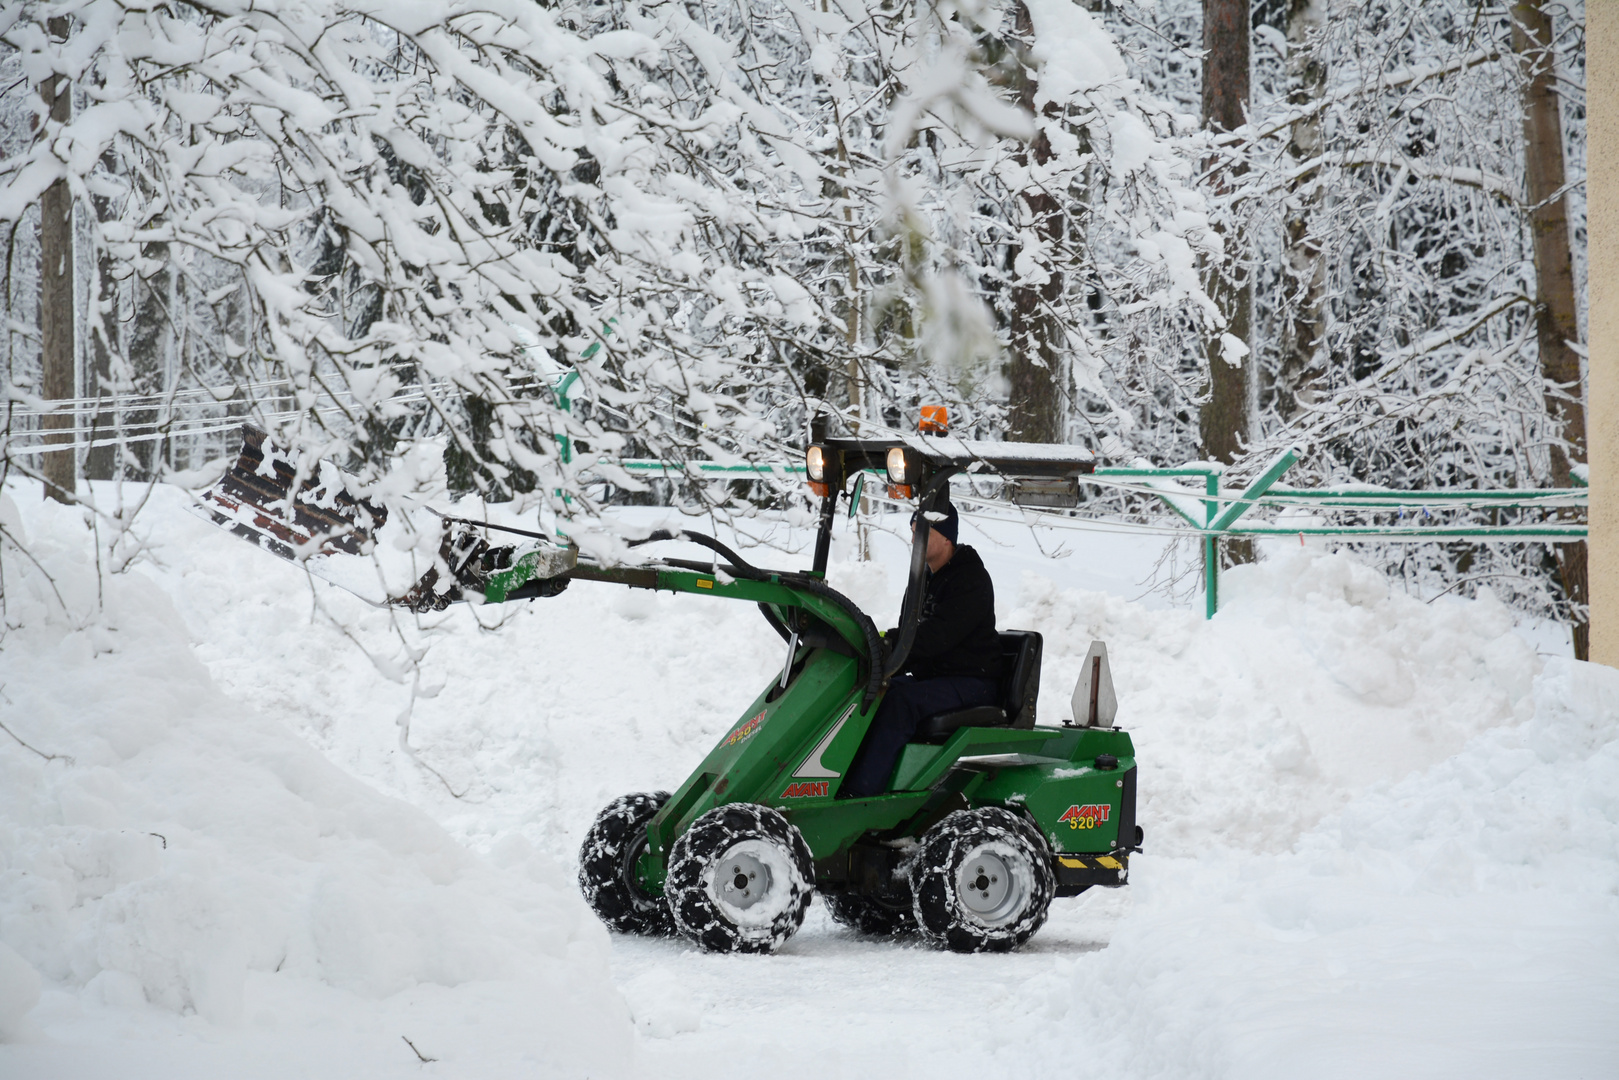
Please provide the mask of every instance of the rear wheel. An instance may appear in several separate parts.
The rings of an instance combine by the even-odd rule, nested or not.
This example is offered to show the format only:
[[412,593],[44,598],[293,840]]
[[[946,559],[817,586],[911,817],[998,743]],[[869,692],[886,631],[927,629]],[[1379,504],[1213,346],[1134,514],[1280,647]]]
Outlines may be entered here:
[[992,807],[953,812],[923,835],[920,855],[912,865],[913,914],[922,933],[934,944],[959,952],[1006,951],[1022,945],[1043,925],[1056,887],[1046,841],[1027,820],[1007,810]]
[[862,934],[874,936],[891,936],[916,929],[911,910],[888,907],[865,895],[849,892],[820,894],[833,920]]
[[579,884],[585,900],[606,925],[619,932],[649,935],[671,935],[675,925],[663,897],[646,891],[640,883],[636,865],[648,843],[646,825],[670,797],[668,792],[625,794],[600,811],[580,850]]
[[810,851],[796,828],[781,813],[761,805],[738,803],[715,808],[698,818],[671,846],[664,891],[679,932],[709,952],[769,953],[775,951],[799,930],[813,894],[813,866]]

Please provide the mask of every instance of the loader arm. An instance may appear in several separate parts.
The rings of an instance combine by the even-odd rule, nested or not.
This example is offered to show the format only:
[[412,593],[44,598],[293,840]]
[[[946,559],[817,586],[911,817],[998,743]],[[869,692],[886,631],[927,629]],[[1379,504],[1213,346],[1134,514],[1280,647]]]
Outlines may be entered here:
[[486,603],[525,598],[524,587],[535,581],[554,587],[570,581],[593,581],[636,588],[749,601],[763,606],[774,626],[802,629],[807,623],[797,612],[809,616],[809,625],[821,623],[835,634],[837,640],[826,644],[859,660],[866,683],[865,701],[868,706],[881,690],[886,658],[884,643],[870,618],[852,601],[829,587],[817,575],[747,569],[751,576],[738,577],[724,570],[703,570],[668,564],[618,567],[579,562],[561,574],[546,577],[541,561],[520,557],[510,567],[491,574],[479,584]]

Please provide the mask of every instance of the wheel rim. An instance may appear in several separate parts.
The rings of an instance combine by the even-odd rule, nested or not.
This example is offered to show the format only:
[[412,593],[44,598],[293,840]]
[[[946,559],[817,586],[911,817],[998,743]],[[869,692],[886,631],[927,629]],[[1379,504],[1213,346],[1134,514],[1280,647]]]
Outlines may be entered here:
[[962,905],[976,921],[991,927],[1001,926],[1016,919],[1025,907],[1028,894],[1027,875],[1019,859],[985,845],[973,849],[961,864],[957,877],[957,892]]
[[638,862],[648,845],[648,840],[644,827],[637,830],[638,835],[627,844],[624,851],[621,868],[622,879],[627,886],[632,906],[637,910],[644,911],[649,910],[661,903],[661,899],[650,894],[641,886],[639,879]]
[[767,898],[773,882],[769,866],[750,850],[751,845],[745,843],[732,846],[716,865],[714,882],[716,899],[724,906],[740,911],[746,911]]

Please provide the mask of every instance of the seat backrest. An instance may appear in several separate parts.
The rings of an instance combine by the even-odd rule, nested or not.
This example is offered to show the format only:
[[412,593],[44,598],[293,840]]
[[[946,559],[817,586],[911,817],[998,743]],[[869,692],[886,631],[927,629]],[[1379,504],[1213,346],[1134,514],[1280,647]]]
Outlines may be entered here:
[[1011,727],[1028,729],[1034,726],[1039,688],[1043,641],[1039,632],[1010,630],[999,633],[1003,659],[1002,692],[1002,707],[1009,718]]

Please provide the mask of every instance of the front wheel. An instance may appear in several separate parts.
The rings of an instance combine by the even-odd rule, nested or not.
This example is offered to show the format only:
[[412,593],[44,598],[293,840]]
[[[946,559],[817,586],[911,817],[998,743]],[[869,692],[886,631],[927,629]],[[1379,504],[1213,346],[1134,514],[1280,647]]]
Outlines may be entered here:
[[910,869],[914,913],[919,928],[930,942],[957,952],[1008,951],[1025,943],[1044,924],[1055,889],[1055,878],[1045,840],[1027,820],[1005,809],[991,807],[953,812],[922,837],[921,851]]
[[800,929],[813,894],[813,864],[809,848],[796,828],[773,808],[737,802],[704,813],[671,846],[664,892],[679,932],[708,952],[771,953]]
[[580,849],[579,885],[585,900],[606,926],[623,933],[666,936],[674,932],[673,920],[663,897],[648,892],[641,886],[636,866],[648,843],[647,825],[671,795],[667,792],[629,794],[614,800],[598,814]]

